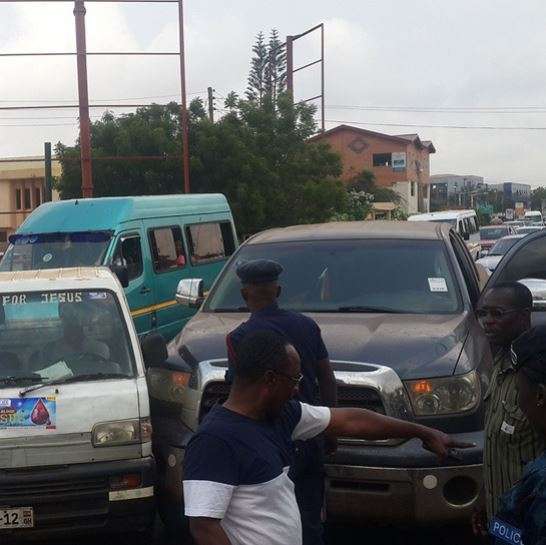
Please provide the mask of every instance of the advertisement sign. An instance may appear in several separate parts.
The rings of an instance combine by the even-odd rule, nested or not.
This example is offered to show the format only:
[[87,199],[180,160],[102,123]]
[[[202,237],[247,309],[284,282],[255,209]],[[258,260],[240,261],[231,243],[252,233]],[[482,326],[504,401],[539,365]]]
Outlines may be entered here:
[[392,165],[393,171],[402,171],[406,169],[406,152],[393,152],[392,155]]
[[56,428],[56,397],[27,398],[0,398],[0,429],[7,429],[28,428],[52,430]]
[[514,220],[514,210],[512,209],[506,209],[505,213],[505,217],[507,221],[511,221]]

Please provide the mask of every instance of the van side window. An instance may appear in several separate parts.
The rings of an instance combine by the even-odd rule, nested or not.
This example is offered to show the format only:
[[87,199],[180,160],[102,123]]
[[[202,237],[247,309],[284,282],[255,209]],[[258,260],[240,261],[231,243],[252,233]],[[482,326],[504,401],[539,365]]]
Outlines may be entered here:
[[140,236],[135,235],[124,238],[122,238],[118,244],[114,257],[114,262],[119,259],[123,259],[127,265],[129,281],[139,277],[143,271],[143,263]]
[[182,268],[186,265],[186,260],[181,229],[177,226],[170,227],[154,228],[149,231],[149,236],[155,273],[159,273]]
[[206,223],[190,225],[186,228],[187,237],[189,242],[191,261],[193,265],[208,263],[224,259],[232,254],[235,250],[235,245],[231,223],[229,222],[222,222],[220,223]]

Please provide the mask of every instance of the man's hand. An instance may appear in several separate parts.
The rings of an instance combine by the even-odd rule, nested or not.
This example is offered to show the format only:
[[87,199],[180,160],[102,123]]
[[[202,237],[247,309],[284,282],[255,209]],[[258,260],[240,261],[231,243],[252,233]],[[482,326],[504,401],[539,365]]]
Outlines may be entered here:
[[473,532],[475,536],[480,537],[484,537],[488,535],[487,520],[486,509],[482,506],[474,510],[472,514],[472,520],[471,518]]
[[438,430],[427,428],[421,439],[423,443],[423,448],[437,455],[438,458],[441,463],[445,461],[450,454],[450,449],[455,448],[471,448],[476,445],[472,443],[466,443],[453,440],[450,436]]

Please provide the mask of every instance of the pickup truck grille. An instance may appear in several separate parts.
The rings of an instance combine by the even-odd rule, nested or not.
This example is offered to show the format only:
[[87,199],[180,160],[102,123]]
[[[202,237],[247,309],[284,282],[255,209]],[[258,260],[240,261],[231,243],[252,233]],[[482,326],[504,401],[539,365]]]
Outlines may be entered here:
[[[338,384],[338,407],[354,407],[368,409],[385,415],[385,410],[380,395],[376,390],[366,387],[350,386]],[[205,388],[202,398],[199,417],[200,422],[215,404],[222,403],[227,399],[229,392],[229,385],[223,382],[210,382]]]

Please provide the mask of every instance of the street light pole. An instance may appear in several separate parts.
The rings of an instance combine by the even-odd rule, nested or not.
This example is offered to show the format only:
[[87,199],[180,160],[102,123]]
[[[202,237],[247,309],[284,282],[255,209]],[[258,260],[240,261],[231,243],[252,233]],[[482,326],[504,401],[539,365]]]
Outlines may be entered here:
[[84,0],[75,0],[74,9],[76,32],[77,63],[78,83],[79,111],[80,139],[82,182],[82,195],[84,198],[93,197],[93,187],[91,157],[91,145],[88,90],[86,54],[85,10]]
[[184,31],[183,0],[178,0],[179,12],[179,38],[180,66],[181,88],[181,119],[182,139],[184,190],[186,194],[190,194],[190,179],[189,156],[189,134],[186,89],[185,60]]

